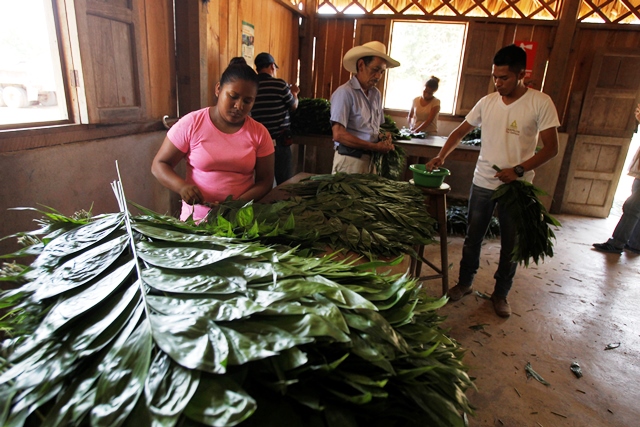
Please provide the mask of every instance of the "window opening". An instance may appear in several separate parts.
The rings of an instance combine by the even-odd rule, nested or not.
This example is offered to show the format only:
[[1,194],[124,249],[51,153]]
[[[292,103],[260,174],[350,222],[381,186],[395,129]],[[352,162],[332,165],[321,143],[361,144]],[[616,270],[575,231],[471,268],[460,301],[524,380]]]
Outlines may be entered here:
[[69,117],[62,75],[61,59],[52,5],[49,0],[0,0],[0,10],[2,10],[2,23],[0,27],[0,126],[4,127],[22,124],[67,121]]
[[462,23],[417,22],[395,21],[392,24],[392,37],[390,49],[390,56],[401,63],[400,67],[389,70],[385,94],[384,107],[388,109],[409,110],[413,99],[421,95],[423,91],[425,82],[432,76],[440,78],[439,88],[435,95],[441,102],[441,113],[453,115],[460,76],[463,49],[467,25]]

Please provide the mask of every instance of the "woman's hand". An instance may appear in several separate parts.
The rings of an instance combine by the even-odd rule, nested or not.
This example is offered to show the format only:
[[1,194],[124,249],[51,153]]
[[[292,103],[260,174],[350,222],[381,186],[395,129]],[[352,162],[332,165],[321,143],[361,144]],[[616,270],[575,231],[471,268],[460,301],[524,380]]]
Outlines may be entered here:
[[182,200],[191,205],[204,203],[204,198],[201,192],[198,187],[192,184],[186,184],[179,188],[178,192]]

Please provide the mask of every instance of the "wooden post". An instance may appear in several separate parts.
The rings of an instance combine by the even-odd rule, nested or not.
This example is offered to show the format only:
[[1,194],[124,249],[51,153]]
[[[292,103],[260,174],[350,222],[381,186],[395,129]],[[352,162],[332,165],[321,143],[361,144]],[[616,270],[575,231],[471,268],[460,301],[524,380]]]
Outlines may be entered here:
[[299,33],[300,43],[299,41],[300,75],[300,96],[305,97],[315,97],[312,70],[313,65],[314,41],[317,17],[316,19],[317,0],[308,0],[306,13],[307,17],[303,18]]
[[561,119],[564,115],[564,106],[559,105],[562,95],[563,86],[565,79],[567,66],[573,41],[577,26],[577,18],[581,0],[567,0],[563,2],[558,28],[552,43],[553,47],[550,54],[546,75],[546,80],[543,91],[551,97],[559,112]]
[[207,44],[207,6],[199,2],[187,1],[175,2],[176,38],[176,68],[178,92],[178,114],[181,116],[204,107],[208,105],[208,89]]

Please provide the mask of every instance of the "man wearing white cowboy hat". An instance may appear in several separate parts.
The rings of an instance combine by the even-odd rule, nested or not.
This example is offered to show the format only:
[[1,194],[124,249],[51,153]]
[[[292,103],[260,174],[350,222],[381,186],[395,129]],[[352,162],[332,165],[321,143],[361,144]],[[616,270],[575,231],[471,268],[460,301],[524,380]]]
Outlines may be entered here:
[[391,137],[388,133],[381,139],[379,134],[380,126],[384,121],[384,117],[380,91],[375,87],[387,69],[396,67],[401,64],[387,55],[385,46],[376,40],[352,48],[345,55],[343,59],[344,68],[354,74],[348,82],[340,86],[331,96],[331,114],[332,134],[336,150],[334,157],[332,172],[361,173],[374,173],[371,161],[371,152],[376,151],[385,153],[393,149]]

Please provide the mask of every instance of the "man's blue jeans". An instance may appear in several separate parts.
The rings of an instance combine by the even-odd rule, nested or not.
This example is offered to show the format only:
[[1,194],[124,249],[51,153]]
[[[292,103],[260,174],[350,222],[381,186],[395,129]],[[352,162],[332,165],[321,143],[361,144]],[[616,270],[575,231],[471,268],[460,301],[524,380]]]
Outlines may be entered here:
[[623,213],[614,231],[611,239],[608,242],[618,248],[622,248],[625,244],[634,249],[640,249],[640,179],[635,178],[632,187],[632,194],[625,201],[622,208]]
[[506,211],[502,210],[496,200],[492,200],[493,191],[472,184],[468,206],[468,225],[460,265],[459,279],[458,284],[465,287],[471,286],[475,275],[479,267],[482,243],[488,229],[496,205],[498,205],[498,218],[500,226],[501,249],[498,268],[494,276],[496,282],[493,294],[499,297],[506,297],[511,287],[518,263],[511,262],[512,254],[516,239],[516,233],[515,224]]

